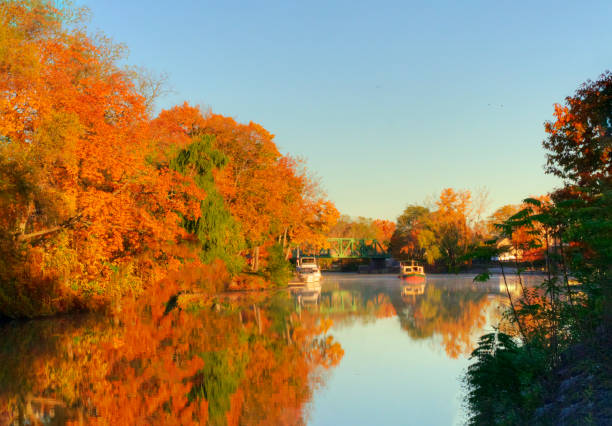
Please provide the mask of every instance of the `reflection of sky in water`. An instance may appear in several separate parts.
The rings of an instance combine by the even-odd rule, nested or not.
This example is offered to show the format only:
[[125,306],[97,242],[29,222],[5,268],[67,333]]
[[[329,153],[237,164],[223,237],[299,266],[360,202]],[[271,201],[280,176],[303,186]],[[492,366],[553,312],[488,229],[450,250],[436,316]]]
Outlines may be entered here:
[[[324,387],[316,391],[309,406],[308,423],[315,425],[364,425],[387,424],[442,425],[462,424],[462,376],[469,363],[465,349],[454,359],[444,349],[442,334],[448,333],[448,327],[453,327],[452,318],[446,329],[434,328],[433,333],[416,339],[400,326],[400,319],[396,316],[365,321],[339,321],[330,331],[346,352],[340,364],[331,371]],[[349,289],[362,293],[386,293],[398,311],[414,312],[414,306],[425,307],[424,297],[445,304],[463,303],[475,307],[483,318],[479,325],[467,327],[467,335],[473,345],[482,333],[498,323],[500,302],[505,298],[505,286],[496,276],[487,284],[474,284],[471,276],[439,275],[428,278],[426,294],[400,299],[401,282],[396,277],[329,277],[323,288],[323,304],[325,300],[326,288]],[[457,306],[446,306],[447,311],[462,312]],[[428,322],[437,324],[438,318],[430,318]],[[517,288],[511,284],[510,291],[515,294]]]
[[332,371],[325,387],[314,394],[310,423],[317,425],[395,424],[436,425],[452,424],[460,405],[460,383],[458,379],[467,362],[466,358],[449,359],[443,351],[433,349],[424,341],[414,341],[400,328],[397,318],[384,318],[370,324],[357,323],[353,326],[331,331],[345,349],[345,355],[339,366]]

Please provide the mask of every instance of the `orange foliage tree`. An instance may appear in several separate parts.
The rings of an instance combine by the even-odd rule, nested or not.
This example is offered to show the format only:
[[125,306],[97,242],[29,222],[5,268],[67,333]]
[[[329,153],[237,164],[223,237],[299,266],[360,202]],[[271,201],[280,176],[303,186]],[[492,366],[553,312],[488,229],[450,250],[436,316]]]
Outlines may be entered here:
[[353,218],[347,215],[341,215],[334,225],[329,231],[329,235],[333,237],[348,238],[353,238],[367,240],[377,240],[383,247],[388,248],[392,236],[396,228],[396,223],[386,220],[361,217]]
[[4,4],[0,12],[0,24],[4,33],[0,85],[0,139],[0,181],[7,196],[2,199],[3,261],[0,296],[3,313],[9,315],[37,315],[103,303],[110,297],[139,293],[145,283],[159,277],[159,266],[167,267],[171,258],[166,247],[183,237],[178,215],[192,215],[195,202],[205,195],[185,177],[169,169],[152,167],[146,160],[148,150],[146,134],[148,122],[146,99],[138,92],[130,75],[117,66],[117,49],[107,42],[94,42],[79,30],[66,30],[62,25],[69,11],[55,9],[50,4],[36,1],[12,1]]
[[[229,263],[225,248],[236,242],[230,254],[250,258],[253,270],[259,269],[259,249],[279,242],[286,250],[291,242],[322,244],[322,237],[338,215],[336,209],[317,189],[316,182],[308,177],[302,162],[281,154],[273,141],[273,135],[257,123],[240,124],[231,118],[211,113],[202,114],[198,108],[185,104],[161,112],[153,121],[148,115],[152,105],[135,75],[118,66],[121,50],[103,38],[93,41],[78,25],[79,10],[53,7],[52,3],[33,0],[4,1],[0,10],[0,298],[0,315],[15,316],[46,315],[75,309],[104,307],[128,295],[138,295],[188,258],[211,263],[220,258]],[[242,260],[232,263],[232,271],[242,268]],[[241,240],[245,240],[250,253],[243,251]]]
[[324,198],[318,189],[315,181],[309,178],[301,162],[290,157],[281,155],[273,141],[274,136],[261,126],[252,122],[245,124],[238,123],[232,118],[210,113],[206,116],[201,132],[215,136],[216,147],[229,158],[228,166],[216,174],[216,183],[232,214],[240,222],[248,246],[252,249],[251,264],[256,271],[259,267],[259,248],[277,241],[287,248],[290,241],[297,244],[306,242],[315,245],[321,245],[325,234],[339,214],[332,203]]
[[439,263],[449,270],[455,270],[464,265],[466,255],[471,247],[475,245],[485,237],[484,224],[480,217],[486,204],[487,192],[479,191],[474,198],[469,190],[455,190],[451,188],[445,188],[441,193],[439,199],[435,202],[436,210],[432,211],[425,207],[414,205],[409,205],[397,220],[397,229],[391,240],[392,252],[398,257],[409,256],[426,262],[430,264]]
[[[509,205],[503,206],[495,211],[488,219],[488,228],[490,235],[501,239],[498,244],[499,247],[504,246],[508,246],[508,253],[514,255],[517,261],[534,261],[543,259],[547,237],[543,229],[533,225],[516,226],[508,236],[502,236],[504,230],[502,224],[516,215],[523,210],[529,208],[536,214],[540,213],[542,209],[526,203],[518,205]],[[539,200],[544,208],[550,204],[550,198],[546,196],[531,197]]]

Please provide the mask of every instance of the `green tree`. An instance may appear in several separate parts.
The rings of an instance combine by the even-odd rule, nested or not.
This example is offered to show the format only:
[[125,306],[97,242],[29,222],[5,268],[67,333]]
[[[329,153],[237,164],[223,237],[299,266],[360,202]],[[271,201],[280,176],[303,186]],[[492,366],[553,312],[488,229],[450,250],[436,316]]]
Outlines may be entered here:
[[265,271],[267,278],[273,283],[278,286],[283,286],[287,285],[292,275],[292,265],[286,258],[282,244],[276,243],[268,249],[268,254],[267,265]]
[[192,143],[184,149],[180,150],[176,156],[170,163],[171,168],[183,174],[194,174],[195,183],[206,192],[206,198],[200,202],[201,216],[194,220],[184,219],[183,224],[187,230],[197,236],[201,246],[201,257],[203,261],[209,263],[217,259],[223,260],[231,273],[236,273],[243,269],[244,261],[240,253],[244,246],[244,240],[238,224],[227,208],[223,199],[215,186],[213,171],[224,167],[227,163],[227,157],[222,153],[214,148],[214,137],[210,135],[196,136]]

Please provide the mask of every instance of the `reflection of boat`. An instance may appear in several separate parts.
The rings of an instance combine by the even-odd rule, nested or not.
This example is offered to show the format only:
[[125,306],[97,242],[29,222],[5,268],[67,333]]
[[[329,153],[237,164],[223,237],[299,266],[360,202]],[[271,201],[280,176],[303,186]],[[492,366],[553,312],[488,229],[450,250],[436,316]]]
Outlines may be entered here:
[[320,300],[321,294],[321,286],[319,282],[315,282],[294,288],[292,291],[295,295],[300,305],[318,304]]
[[298,260],[297,269],[297,273],[300,281],[308,283],[313,282],[318,282],[321,278],[321,274],[320,269],[314,257],[305,257]]
[[417,278],[421,279],[425,278],[424,266],[419,265],[414,259],[409,261],[404,261],[400,262],[400,278]]
[[405,285],[402,289],[402,296],[409,296],[420,295],[424,294],[425,287],[425,283],[424,282],[420,284]]
[[504,294],[508,293],[509,292],[513,295],[518,295],[520,289],[517,282],[515,278],[513,279],[505,279],[505,281],[503,277],[500,277],[499,281],[498,288],[499,293]]

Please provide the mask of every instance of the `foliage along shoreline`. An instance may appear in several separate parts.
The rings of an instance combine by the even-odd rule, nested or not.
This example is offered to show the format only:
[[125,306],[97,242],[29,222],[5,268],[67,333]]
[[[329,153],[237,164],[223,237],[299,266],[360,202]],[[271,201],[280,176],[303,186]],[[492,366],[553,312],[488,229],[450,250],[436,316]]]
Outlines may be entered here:
[[[84,310],[116,309],[164,282],[179,292],[194,284],[202,291],[214,292],[230,288],[257,288],[287,282],[289,243],[319,245],[339,214],[309,175],[302,161],[279,153],[272,134],[255,122],[243,123],[184,103],[151,116],[151,106],[159,89],[158,82],[120,67],[121,49],[103,37],[89,38],[80,19],[83,11],[67,6],[57,9],[48,2],[30,0],[1,2],[0,15],[0,216],[0,317],[37,317]],[[164,279],[180,269],[188,278],[177,276],[173,284]]]
[[[0,105],[0,316],[29,318],[79,311],[119,309],[122,304],[146,293],[178,269],[192,278],[176,277],[175,290],[213,293],[225,290],[265,288],[286,283],[291,274],[288,260],[291,245],[324,248],[328,236],[376,239],[398,259],[407,257],[427,262],[433,271],[461,271],[471,264],[468,252],[491,235],[490,224],[482,219],[487,194],[446,188],[433,208],[409,205],[396,222],[341,216],[308,173],[302,160],[279,153],[272,134],[255,122],[244,123],[185,103],[152,115],[151,108],[160,88],[158,81],[119,66],[123,50],[103,37],[90,38],[82,22],[83,11],[67,4],[60,9],[38,0],[5,0],[0,11],[0,67],[2,94]],[[498,214],[508,216],[508,206]]]
[[[612,74],[608,70],[595,81],[586,81],[573,96],[566,97],[564,105],[555,105],[555,120],[544,124],[549,137],[542,143],[547,152],[547,172],[562,178],[565,185],[546,197],[526,199],[521,207],[497,223],[498,236],[471,252],[474,257],[498,256],[508,250],[508,244],[518,252],[526,253],[535,249],[543,250],[546,276],[540,287],[530,288],[522,283],[523,268],[517,267],[516,273],[522,288],[520,295],[513,298],[508,290],[509,307],[505,315],[507,321],[497,330],[481,337],[465,377],[468,393],[466,400],[470,413],[469,424],[509,425],[514,424],[559,425],[610,424],[612,417],[609,401],[612,389],[612,205]],[[489,274],[484,272],[475,281],[486,281]]]

